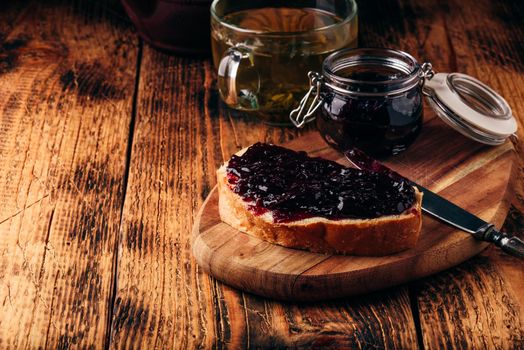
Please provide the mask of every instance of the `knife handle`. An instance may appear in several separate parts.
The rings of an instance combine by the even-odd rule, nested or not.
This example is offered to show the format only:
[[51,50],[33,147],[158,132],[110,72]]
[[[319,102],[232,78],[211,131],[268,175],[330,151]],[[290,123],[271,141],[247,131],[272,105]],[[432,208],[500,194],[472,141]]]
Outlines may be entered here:
[[472,235],[478,239],[494,243],[499,247],[505,252],[514,256],[524,259],[524,241],[515,236],[508,236],[506,233],[496,230],[494,226],[490,224],[487,224]]
[[516,256],[524,259],[524,241],[514,236],[512,237],[508,237],[507,235],[501,239],[497,245],[504,251],[514,256]]

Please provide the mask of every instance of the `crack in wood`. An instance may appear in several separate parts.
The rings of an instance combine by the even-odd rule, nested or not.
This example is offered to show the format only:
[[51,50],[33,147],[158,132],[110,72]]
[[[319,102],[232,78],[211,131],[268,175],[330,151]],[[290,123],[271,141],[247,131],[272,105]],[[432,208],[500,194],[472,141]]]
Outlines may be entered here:
[[408,289],[408,296],[410,301],[411,311],[415,326],[417,338],[417,344],[419,350],[423,350],[425,349],[424,345],[423,336],[420,320],[420,313],[418,305],[417,295],[416,288],[416,282],[407,287]]
[[141,64],[142,60],[143,44],[142,39],[139,39],[138,46],[136,66],[135,87],[133,97],[131,117],[129,128],[128,143],[126,153],[126,161],[124,175],[124,179],[122,185],[122,204],[120,210],[120,222],[118,230],[119,233],[117,239],[115,239],[113,264],[112,269],[112,275],[111,288],[108,300],[108,312],[106,318],[106,331],[104,348],[109,349],[111,345],[113,326],[113,319],[115,316],[115,306],[118,284],[118,260],[120,252],[120,247],[122,239],[122,232],[124,219],[123,215],[124,207],[126,201],[132,151],[135,129],[139,88]]
[[12,219],[21,214],[26,210],[37,204],[46,198],[49,197],[50,194],[46,194],[41,198],[26,206],[22,209],[13,214],[6,218],[0,221],[0,225]]
[[50,312],[48,325],[45,338],[44,349],[47,349],[48,347],[49,334],[51,325],[52,324],[55,329],[59,329],[58,328],[53,320],[53,317],[55,294],[57,287],[58,277],[60,273],[60,269],[59,271],[58,269],[55,275],[55,280],[53,286],[53,292],[51,298]]

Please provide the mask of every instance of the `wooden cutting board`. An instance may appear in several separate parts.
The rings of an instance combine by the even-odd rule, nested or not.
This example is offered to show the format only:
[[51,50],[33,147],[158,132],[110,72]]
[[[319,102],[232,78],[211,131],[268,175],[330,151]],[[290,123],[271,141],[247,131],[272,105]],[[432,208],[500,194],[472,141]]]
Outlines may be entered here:
[[[240,232],[220,221],[218,210],[218,196],[216,187],[207,198],[195,220],[193,231],[193,253],[201,268],[222,282],[245,291],[275,299],[297,301],[310,301],[344,297],[373,291],[406,282],[435,273],[460,263],[482,251],[488,244],[476,240],[469,235],[424,215],[421,235],[416,248],[385,257],[364,257],[317,254],[274,245]],[[423,131],[415,143],[404,154],[392,158],[384,163],[401,174],[438,193],[449,200],[499,227],[507,215],[513,191],[514,168],[513,164],[514,152],[510,141],[498,147],[484,146],[469,140],[449,128],[436,119],[426,123]],[[324,157],[348,165],[342,154],[330,148],[316,132],[312,132],[287,144],[289,148],[306,151],[311,155]]]

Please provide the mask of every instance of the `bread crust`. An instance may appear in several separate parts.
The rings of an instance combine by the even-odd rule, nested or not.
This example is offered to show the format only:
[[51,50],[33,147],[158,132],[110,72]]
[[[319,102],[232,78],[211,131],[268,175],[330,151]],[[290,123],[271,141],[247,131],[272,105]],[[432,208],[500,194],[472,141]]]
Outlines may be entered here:
[[[318,253],[331,254],[343,254],[369,256],[380,256],[387,255],[402,251],[415,246],[421,230],[422,220],[421,210],[422,198],[422,193],[415,188],[415,201],[413,206],[400,215],[385,216],[374,219],[354,219],[334,220],[318,217],[287,223],[275,223],[270,213],[262,215],[255,215],[248,208],[248,204],[239,196],[232,191],[227,183],[226,168],[227,162],[217,171],[219,198],[219,211],[221,220],[238,230],[272,243],[291,248],[303,249]],[[236,154],[243,154],[243,150]]]

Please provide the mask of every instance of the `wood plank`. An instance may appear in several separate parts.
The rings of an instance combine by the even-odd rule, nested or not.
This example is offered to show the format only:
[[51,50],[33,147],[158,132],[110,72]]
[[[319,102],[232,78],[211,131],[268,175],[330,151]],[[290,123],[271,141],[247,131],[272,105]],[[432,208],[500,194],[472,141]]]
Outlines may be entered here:
[[[413,287],[412,294],[416,301],[425,348],[521,348],[524,341],[524,301],[522,297],[524,262],[500,253],[496,248],[490,248],[486,253],[456,268],[427,279]],[[524,137],[524,98],[524,51],[521,44],[524,38],[524,33],[518,19],[524,15],[522,3],[507,1],[496,2],[486,1],[451,1],[443,4],[428,0],[405,2],[412,10],[412,18],[425,18],[421,25],[416,21],[408,21],[408,25],[413,26],[415,35],[424,39],[419,41],[421,51],[436,54],[430,58],[438,71],[457,71],[470,74],[489,84],[503,95],[512,107],[519,124],[519,138]],[[524,209],[524,167],[523,146],[520,142],[515,144],[519,160],[515,184],[516,198],[513,203],[515,208],[506,226],[514,223],[512,232],[517,235],[522,228],[521,213]],[[444,36],[448,41],[448,48],[437,55],[434,43]],[[481,193],[489,188],[478,188]]]
[[145,348],[160,347],[194,348],[199,347],[286,347],[365,348],[371,346],[390,348],[416,348],[416,334],[406,287],[366,298],[313,305],[278,303],[242,293],[225,286],[206,275],[196,264],[191,253],[190,238],[194,215],[216,182],[215,169],[233,153],[251,143],[262,140],[281,143],[301,133],[291,129],[268,127],[250,118],[222,108],[216,91],[214,70],[207,61],[168,57],[145,46],[140,75],[137,118],[133,144],[128,188],[123,214],[122,241],[120,245],[116,302],[111,331],[112,347],[124,348],[132,345]]
[[131,117],[137,54],[137,41],[127,26],[109,18],[100,3],[77,1],[72,3],[32,2],[4,38],[11,60],[0,70],[0,237],[0,348],[68,348],[74,346],[84,348],[103,348],[109,319],[115,245],[118,234],[123,195],[128,129]]

